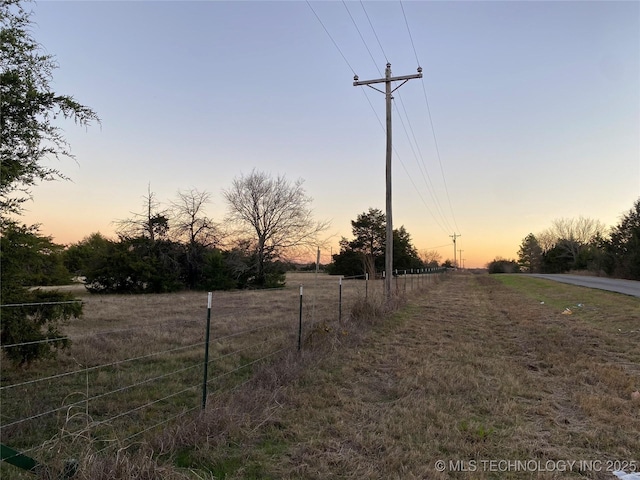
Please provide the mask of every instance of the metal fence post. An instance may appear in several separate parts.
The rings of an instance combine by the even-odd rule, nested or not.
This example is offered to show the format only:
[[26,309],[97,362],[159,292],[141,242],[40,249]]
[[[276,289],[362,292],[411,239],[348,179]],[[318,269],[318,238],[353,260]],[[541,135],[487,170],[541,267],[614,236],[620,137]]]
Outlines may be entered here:
[[383,295],[384,293],[384,288],[386,275],[386,271],[383,271],[382,273],[382,277],[383,281],[382,283]]
[[369,274],[367,273],[365,273],[365,299],[368,299],[368,288]]
[[211,304],[212,306],[212,292],[208,292],[207,313],[206,334],[205,345],[204,368],[202,391],[202,410],[206,409],[207,389],[208,372],[209,354],[210,332]]
[[342,313],[342,275],[339,280],[339,323],[341,323]]
[[395,283],[396,295],[399,295],[398,276],[398,271],[399,270],[395,269]]

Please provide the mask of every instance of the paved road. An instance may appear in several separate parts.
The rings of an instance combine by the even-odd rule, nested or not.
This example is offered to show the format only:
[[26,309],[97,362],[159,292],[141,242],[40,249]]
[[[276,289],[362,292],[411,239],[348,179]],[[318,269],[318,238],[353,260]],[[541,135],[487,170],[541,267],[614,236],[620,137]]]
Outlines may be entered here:
[[611,291],[637,297],[640,297],[640,281],[615,279],[598,277],[562,274],[531,274],[532,276],[580,286]]

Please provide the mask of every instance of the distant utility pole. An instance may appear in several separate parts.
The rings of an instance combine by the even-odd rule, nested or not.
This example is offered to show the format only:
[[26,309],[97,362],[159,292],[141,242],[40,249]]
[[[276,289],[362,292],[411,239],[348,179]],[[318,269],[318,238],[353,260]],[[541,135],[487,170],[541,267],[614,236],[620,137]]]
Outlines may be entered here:
[[454,254],[454,268],[457,268],[457,264],[456,247],[456,239],[462,235],[458,234],[457,235],[454,231],[454,234],[449,236],[453,238]]
[[[358,86],[366,85],[375,90],[385,94],[386,104],[386,237],[385,260],[385,293],[387,301],[391,298],[392,287],[393,257],[393,234],[392,211],[392,184],[391,180],[392,174],[392,111],[391,107],[392,93],[406,83],[409,79],[422,78],[422,68],[418,67],[417,74],[394,77],[391,76],[391,64],[387,62],[385,72],[385,78],[362,81],[355,74],[353,85]],[[379,83],[385,83],[385,91],[380,90],[370,85]],[[392,90],[390,84],[394,81],[403,81],[401,84]]]
[[462,268],[464,268],[462,258],[462,252],[465,250],[459,249],[458,252],[459,252],[459,256],[460,262],[462,266]]

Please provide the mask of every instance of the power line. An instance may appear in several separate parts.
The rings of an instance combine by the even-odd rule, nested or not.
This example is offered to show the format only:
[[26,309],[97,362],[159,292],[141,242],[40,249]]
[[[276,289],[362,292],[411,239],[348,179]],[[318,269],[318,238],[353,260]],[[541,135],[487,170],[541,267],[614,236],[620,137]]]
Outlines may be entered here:
[[[438,144],[427,95],[423,77],[422,82],[421,81],[429,120],[433,138],[442,178],[449,207],[456,230],[459,230],[453,210],[447,184],[445,176]],[[399,0],[406,26],[418,65],[420,65],[420,62],[417,53],[404,8],[401,0]]]
[[350,64],[340,48],[333,38],[324,24],[316,12],[313,8],[308,0],[306,2],[309,7],[319,22],[342,57],[345,62],[351,70],[355,76],[355,71]]
[[431,247],[428,247],[427,250],[433,250],[441,248],[448,247],[452,245],[452,243],[448,243],[448,244]]
[[363,0],[360,0],[360,4],[363,10],[371,28],[383,54],[387,63],[389,63],[388,59],[384,50],[371,21],[362,1]]
[[402,1],[403,0],[399,0],[405,22],[414,53],[418,67],[420,64],[416,50],[412,35],[410,31],[409,26]]
[[423,79],[422,86],[430,125],[434,142],[435,149],[439,164],[444,187],[453,221],[456,228],[459,232],[459,230],[453,210],[445,176],[440,153],[432,118],[429,104],[426,91]]
[[[424,172],[423,174],[422,169],[419,162],[419,168],[424,179],[425,179],[425,183],[430,192],[431,197],[434,202],[436,206],[436,209],[442,220],[445,225],[449,225],[443,212],[440,203],[435,195],[435,191],[434,187],[427,170],[426,165],[420,151],[420,157],[422,160],[427,179],[424,178]],[[368,14],[361,0],[360,3],[371,28],[383,54],[385,56],[385,60],[387,58],[379,38]],[[401,2],[400,2],[408,33],[410,38],[416,61],[419,67],[420,64],[415,46],[412,35],[410,31],[404,8]],[[419,151],[419,146],[412,128],[410,119],[406,112],[406,107],[405,110],[405,114],[407,118],[407,122],[414,138],[414,141]],[[410,139],[407,130],[407,128],[402,120],[402,117],[399,115],[403,129],[407,135],[411,149],[414,150]],[[427,205],[423,199],[423,202],[438,225],[446,232],[447,230],[446,228],[442,227],[433,214],[430,209]],[[398,93],[401,103],[404,109],[404,103],[400,94]],[[368,47],[363,38],[363,41],[368,51],[370,52]],[[352,16],[351,18],[355,26],[355,22]],[[433,125],[430,118],[431,125],[433,131]],[[451,208],[451,203],[449,199],[450,210]],[[356,29],[360,32],[356,24]],[[407,173],[410,179],[411,177],[407,171]],[[433,132],[434,137],[435,139],[435,132]],[[447,190],[446,187],[446,182],[445,185],[445,190]],[[456,223],[454,217],[454,224]],[[414,187],[417,188],[414,183]],[[360,34],[361,38],[363,36]],[[424,89],[424,82],[423,87]],[[415,157],[415,150],[414,155]],[[441,170],[442,172],[442,165]],[[447,195],[448,197],[448,190]],[[439,159],[439,153],[438,156]],[[417,162],[417,156],[416,159]]]
[[[333,38],[328,30],[316,12],[313,8],[308,0],[306,2],[307,4],[314,14],[316,18],[323,28],[325,32],[342,57],[345,62],[349,67],[354,75],[356,75],[355,71],[340,48],[337,43]],[[377,114],[376,110],[364,89],[361,89],[379,123],[384,130],[384,127],[380,119]],[[369,52],[372,58],[373,59],[371,52]]]
[[[381,76],[382,74],[376,63],[374,58],[369,47],[360,30],[354,18],[348,8],[344,0],[342,2],[346,9],[348,14],[366,49],[369,55]],[[413,180],[402,160],[400,159],[401,164],[412,184],[416,190],[422,201],[429,211],[435,222],[446,232],[452,230],[449,228],[445,228],[440,224],[435,216],[422,197],[420,191],[413,181]],[[399,115],[400,120],[414,155],[419,166],[419,168],[424,179],[425,174],[423,173],[422,168],[419,162],[412,144],[408,134],[407,129],[401,115]],[[419,152],[419,146],[417,140],[415,139],[415,135],[405,108],[405,115],[407,119],[408,124],[414,139],[415,144]],[[435,201],[437,207],[439,207],[439,203],[430,189],[431,198]],[[430,179],[427,186],[428,188],[430,184],[433,191],[432,183],[429,176],[427,171],[427,177]],[[402,104],[404,109],[404,103],[401,96],[399,91],[398,95]],[[377,38],[379,43],[380,42],[372,25],[372,29]],[[441,209],[439,209],[440,216],[444,219],[444,217],[441,212]],[[384,130],[382,123],[378,117],[379,123]],[[373,106],[367,96],[367,99],[372,107],[373,109]],[[394,147],[394,152],[398,153]],[[380,43],[381,50],[384,52]],[[422,159],[422,155],[420,151],[420,156]],[[371,26],[370,19],[369,21]],[[445,222],[446,225],[446,219]]]
[[422,202],[427,209],[429,213],[433,219],[440,228],[444,230],[444,228],[440,224],[428,205],[414,181],[406,166],[400,157],[397,151],[394,146],[393,150],[403,169],[407,175],[407,177],[413,186]]
[[[400,114],[401,123],[413,152],[430,195],[435,204],[437,213],[445,225],[443,226],[420,193],[420,189],[416,185],[405,164],[398,154],[397,150],[393,147],[395,153],[415,190],[431,216],[439,227],[446,233],[451,230],[437,198],[433,184],[429,175],[421,151],[420,158],[422,158],[422,167],[416,154],[408,132],[407,127]],[[324,23],[323,22],[308,0],[307,4],[333,44],[355,76],[355,71]],[[343,4],[352,22],[370,57],[375,64],[375,59],[365,39],[345,1],[343,0]],[[369,15],[361,0],[360,3],[367,20],[385,59],[387,58],[386,54]],[[363,93],[383,131],[385,128],[374,106],[366,93],[364,88]],[[411,122],[405,107],[405,114],[418,151],[419,148]],[[401,98],[401,102],[404,109],[404,103]],[[423,167],[426,173],[426,179],[423,171]],[[414,54],[416,53],[414,45]]]
[[[441,229],[446,233],[448,231],[440,225],[437,219],[431,210],[428,204],[422,195],[420,190],[414,181],[413,178],[399,153],[394,145],[393,151],[396,157],[400,163],[409,180],[419,197],[425,207],[431,216]],[[383,132],[386,130],[379,116],[365,90],[362,89],[363,93],[369,104]]]
[[[418,194],[429,213],[435,222],[445,233],[451,230],[442,225],[422,196],[418,188],[415,184],[412,177],[402,161],[400,160],[403,167],[410,181],[418,193]],[[403,120],[402,116],[398,114],[398,118],[399,118],[404,130],[411,149],[424,181],[426,184],[425,174],[423,171],[410,138],[409,137],[408,132]],[[443,220],[446,225],[447,223],[439,208],[439,203],[433,192],[433,187],[429,188],[430,178],[429,179],[429,184],[427,184],[427,189],[439,213],[442,221]],[[410,123],[409,126],[413,134],[413,130]],[[417,140],[416,142],[416,147],[418,147]],[[407,118],[407,123],[409,121],[408,116]],[[396,152],[395,147],[393,152]],[[427,173],[426,172],[428,178],[428,171]]]
[[[434,220],[443,231],[448,232],[438,223],[437,219],[431,210],[414,181],[413,178],[399,153],[394,145],[393,151],[396,157],[400,163],[410,182],[414,188],[420,199]],[[383,132],[386,130],[377,112],[370,99],[366,94],[366,92],[363,88],[363,92]]]
[[[413,177],[410,173],[401,156],[394,145],[393,150],[395,156],[400,163],[409,180],[421,201],[431,216],[438,225],[444,232],[448,231],[439,223],[436,217],[422,195],[420,190],[414,181]],[[386,130],[379,116],[365,90],[362,89],[363,93],[365,96],[383,132]],[[405,131],[406,134],[406,128]]]
[[378,70],[381,76],[382,74],[378,67],[374,57],[369,48],[367,43],[364,38],[354,19],[349,10],[345,1],[343,0],[342,2],[349,16],[365,47],[372,61]]
[[[435,206],[436,210],[445,226],[443,227],[432,212],[428,205],[427,207],[433,218],[441,229],[446,233],[451,230],[448,222],[442,210],[440,202],[435,194],[435,189],[430,176],[416,137],[403,101],[399,94],[400,102],[404,111],[411,134],[420,158],[416,154],[406,128],[399,111],[398,114],[406,134],[415,159],[423,179]],[[407,172],[410,178],[412,177]]]

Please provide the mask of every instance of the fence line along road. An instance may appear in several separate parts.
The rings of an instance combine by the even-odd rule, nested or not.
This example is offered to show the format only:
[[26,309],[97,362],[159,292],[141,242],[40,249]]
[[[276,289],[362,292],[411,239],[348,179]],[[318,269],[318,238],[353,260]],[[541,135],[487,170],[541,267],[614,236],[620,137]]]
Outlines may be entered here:
[[[221,293],[217,309],[211,317],[211,293],[208,297],[206,330],[202,325],[204,318],[195,318],[196,311],[191,307],[169,320],[140,322],[134,307],[126,319],[108,316],[109,323],[126,327],[89,331],[63,337],[74,341],[68,354],[43,366],[45,372],[15,370],[11,365],[1,364],[0,401],[3,405],[0,432],[3,442],[11,445],[13,453],[3,453],[3,461],[14,461],[20,453],[47,457],[48,442],[55,440],[57,449],[74,449],[73,438],[90,433],[92,441],[105,444],[98,451],[126,444],[130,440],[197,409],[206,407],[206,399],[240,387],[251,379],[253,367],[296,346],[303,348],[302,333],[312,332],[317,323],[339,319],[355,302],[381,296],[383,292],[365,275],[355,277],[333,277],[322,286],[312,286],[312,305],[303,302],[301,282],[299,303],[285,288],[277,291],[281,301],[268,316],[260,306],[264,299],[245,292],[241,302],[224,304],[230,297]],[[396,271],[393,279],[398,294],[425,287],[440,270]],[[40,341],[0,345],[0,349],[5,350],[49,341]],[[42,304],[10,304],[1,307],[14,308],[38,307]],[[123,345],[122,341],[125,337],[136,340]],[[93,356],[97,350],[103,352],[104,356]],[[4,477],[4,471],[4,467],[0,467],[0,476]],[[200,300],[199,296],[186,301]],[[271,297],[277,293],[265,292]],[[156,337],[157,330],[164,334]],[[131,316],[135,323],[128,323]]]
[[542,278],[569,284],[610,291],[632,296],[640,298],[640,281],[607,278],[576,275],[564,274],[529,274],[534,277]]

